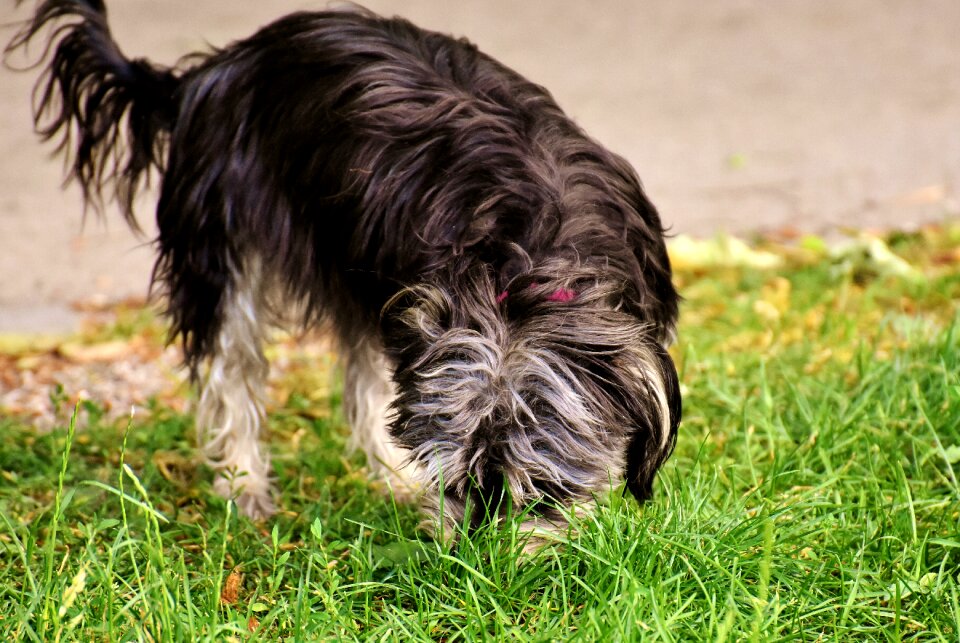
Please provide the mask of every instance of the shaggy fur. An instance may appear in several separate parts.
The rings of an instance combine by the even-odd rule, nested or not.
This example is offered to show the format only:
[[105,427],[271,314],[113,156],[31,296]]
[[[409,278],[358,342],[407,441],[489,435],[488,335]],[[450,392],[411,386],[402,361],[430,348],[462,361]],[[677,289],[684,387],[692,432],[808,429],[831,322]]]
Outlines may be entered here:
[[359,9],[292,14],[221,50],[187,57],[173,70],[125,57],[112,40],[100,0],[45,0],[7,50],[26,45],[48,26],[52,58],[38,87],[37,129],[46,138],[60,138],[89,203],[99,204],[103,191],[112,189],[133,226],[132,197],[153,168],[161,175],[155,281],[165,293],[173,335],[182,342],[187,364],[203,389],[197,417],[202,444],[224,474],[217,487],[254,517],[273,511],[263,430],[264,328],[280,314],[297,310],[295,322],[306,327],[329,322],[345,348],[347,414],[373,468],[392,477],[404,465],[406,476],[449,521],[462,521],[469,505],[485,508],[472,518],[501,514],[504,499],[553,520],[559,506],[588,500],[620,478],[640,501],[650,497],[655,472],[672,451],[681,410],[676,370],[664,347],[673,336],[678,306],[659,218],[629,164],[585,135],[558,107],[547,91],[478,51],[474,45]]

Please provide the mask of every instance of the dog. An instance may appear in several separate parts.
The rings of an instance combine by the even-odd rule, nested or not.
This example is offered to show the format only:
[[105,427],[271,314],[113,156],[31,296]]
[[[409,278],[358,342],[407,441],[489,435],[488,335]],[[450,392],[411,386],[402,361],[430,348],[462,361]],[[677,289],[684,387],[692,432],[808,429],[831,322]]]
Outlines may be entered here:
[[288,15],[225,48],[186,57],[172,69],[125,56],[111,36],[102,0],[43,0],[6,49],[8,53],[43,38],[49,62],[37,85],[36,128],[44,139],[58,139],[88,204],[99,209],[105,197],[115,197],[134,230],[133,198],[151,174],[160,175],[154,285],[164,296],[172,340],[180,341],[191,378],[201,387],[196,416],[200,445],[218,472],[214,487],[253,519],[275,512],[268,450],[264,443],[264,382],[269,370],[263,347],[268,329],[278,323],[332,329],[344,356],[344,409],[352,430],[351,446],[364,450],[372,472],[421,495],[424,509],[434,520],[470,526],[517,511],[549,524],[562,524],[568,508],[588,504],[620,482],[641,502],[651,497],[654,474],[673,450],[682,408],[677,372],[666,349],[675,336],[679,297],[673,285],[661,220],[630,164],[589,137],[560,109],[548,91],[494,60],[468,41],[425,30],[399,18],[385,18],[358,7]]

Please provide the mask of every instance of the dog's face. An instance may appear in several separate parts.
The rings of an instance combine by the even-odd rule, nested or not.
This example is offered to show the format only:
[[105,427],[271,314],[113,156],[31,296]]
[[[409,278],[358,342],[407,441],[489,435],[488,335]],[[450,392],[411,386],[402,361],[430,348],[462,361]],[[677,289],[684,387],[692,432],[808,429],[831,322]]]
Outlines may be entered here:
[[625,477],[628,488],[640,501],[649,497],[654,474],[673,448],[680,411],[680,397],[675,368],[650,325],[622,310],[623,283],[604,281],[602,271],[581,267],[568,269],[561,278],[529,273],[512,281],[506,291],[496,292],[492,279],[481,273],[463,281],[455,293],[426,284],[406,290],[385,311],[383,333],[388,355],[394,360],[397,393],[390,433],[409,453],[442,506],[442,520],[461,523],[469,506],[470,524],[508,509],[526,511],[552,522],[560,518],[557,508],[590,499]]

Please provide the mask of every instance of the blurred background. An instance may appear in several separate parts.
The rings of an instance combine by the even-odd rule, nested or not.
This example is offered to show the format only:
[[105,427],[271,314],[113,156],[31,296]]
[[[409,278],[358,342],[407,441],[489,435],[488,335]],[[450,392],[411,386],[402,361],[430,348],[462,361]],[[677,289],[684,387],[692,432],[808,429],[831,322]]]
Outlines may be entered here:
[[[849,228],[911,228],[960,215],[960,0],[680,0],[660,1],[506,0],[459,2],[448,0],[368,0],[365,5],[383,14],[400,14],[425,27],[467,37],[487,52],[552,91],[557,100],[589,133],[633,163],[671,232],[703,237],[725,232],[745,236],[763,234],[789,238],[806,232],[832,237]],[[60,189],[64,164],[31,133],[30,93],[38,71],[19,73],[4,68],[0,72],[0,332],[62,330],[75,323],[76,302],[100,304],[146,294],[153,253],[149,245],[154,195],[142,198],[139,213],[149,236],[137,239],[111,210],[103,221],[90,216],[84,224],[78,188]],[[297,0],[108,0],[114,34],[127,54],[171,65],[183,54],[225,44],[292,10],[325,8],[326,3]],[[35,3],[28,1],[16,10],[6,9],[0,41],[13,35],[12,22],[26,18]],[[21,68],[29,61],[18,55],[7,64]]]

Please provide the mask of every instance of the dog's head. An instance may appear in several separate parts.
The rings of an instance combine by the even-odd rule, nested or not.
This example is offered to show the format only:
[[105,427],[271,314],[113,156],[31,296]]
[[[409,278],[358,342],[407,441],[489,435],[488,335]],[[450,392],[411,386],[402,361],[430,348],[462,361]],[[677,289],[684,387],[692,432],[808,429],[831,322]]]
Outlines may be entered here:
[[396,297],[384,311],[383,340],[394,365],[397,394],[390,433],[406,449],[441,503],[443,521],[476,523],[507,510],[527,510],[551,523],[560,518],[557,508],[588,500],[624,478],[628,489],[641,501],[650,497],[655,472],[672,451],[680,418],[680,396],[675,366],[660,342],[665,332],[626,310],[624,303],[628,282],[606,279],[602,270],[580,265],[566,268],[558,278],[556,268],[527,271],[498,292],[494,279],[480,272],[448,290],[432,285],[413,286]]

